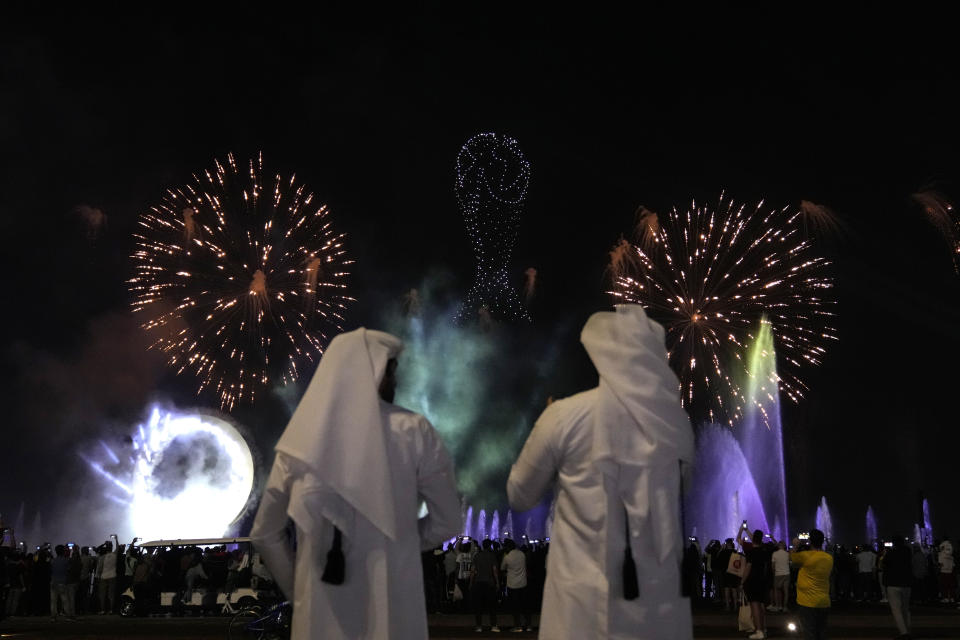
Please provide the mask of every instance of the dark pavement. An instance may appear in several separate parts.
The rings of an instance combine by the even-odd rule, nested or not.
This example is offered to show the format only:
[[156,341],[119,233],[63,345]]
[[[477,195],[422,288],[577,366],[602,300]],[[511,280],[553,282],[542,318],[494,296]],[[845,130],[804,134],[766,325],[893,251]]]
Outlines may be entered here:
[[[83,616],[72,622],[64,620],[52,621],[47,617],[19,617],[0,621],[0,638],[93,640],[174,638],[184,640],[223,640],[227,638],[228,617],[141,618],[122,618],[118,616]],[[879,604],[860,607],[851,607],[833,611],[828,624],[831,640],[856,639],[890,639],[896,635],[889,610]],[[914,636],[920,639],[960,639],[960,610],[955,608],[923,607],[914,610]],[[486,627],[483,633],[474,633],[472,615],[430,615],[430,634],[432,638],[458,639],[492,637],[533,638],[537,633],[508,633],[509,627],[503,626],[504,633],[493,634]],[[694,638],[743,639],[747,634],[736,631],[735,614],[710,611],[700,611],[695,614]],[[785,630],[786,623],[793,619],[789,614],[770,614],[768,618],[769,637],[800,638],[799,633],[791,633]]]

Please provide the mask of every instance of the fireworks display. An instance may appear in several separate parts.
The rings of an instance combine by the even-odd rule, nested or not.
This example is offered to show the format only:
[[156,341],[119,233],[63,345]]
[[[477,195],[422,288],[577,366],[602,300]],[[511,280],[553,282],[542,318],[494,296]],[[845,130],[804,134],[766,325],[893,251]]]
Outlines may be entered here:
[[751,376],[746,349],[754,339],[764,316],[772,327],[781,364],[776,380],[780,390],[796,402],[807,389],[800,376],[804,365],[820,363],[829,341],[836,339],[831,279],[826,258],[814,255],[810,237],[804,233],[802,210],[764,208],[763,202],[749,209],[721,196],[716,208],[691,204],[690,208],[651,220],[648,214],[641,219],[642,246],[622,243],[611,253],[614,297],[619,301],[642,304],[666,329],[670,363],[680,379],[682,401],[696,423],[707,421],[731,424],[742,416],[747,400],[741,387]]
[[521,214],[530,179],[530,166],[514,138],[494,133],[481,133],[470,138],[462,147],[456,162],[456,193],[473,247],[477,265],[475,280],[457,316],[458,322],[479,316],[481,320],[530,320],[529,316],[521,305],[515,288],[511,285],[508,270],[512,253],[517,243]]
[[226,163],[194,175],[191,184],[167,191],[161,202],[140,216],[134,254],[135,277],[129,281],[134,310],[146,317],[141,325],[156,338],[153,347],[162,350],[177,373],[190,372],[199,379],[198,393],[210,388],[219,396],[221,408],[232,409],[238,400],[253,401],[257,392],[276,375],[285,383],[298,377],[298,364],[318,357],[333,334],[340,331],[345,308],[351,300],[346,291],[347,265],[351,264],[344,248],[344,234],[335,232],[326,206],[314,203],[314,195],[293,178],[265,177],[262,156],[242,168],[229,153]]

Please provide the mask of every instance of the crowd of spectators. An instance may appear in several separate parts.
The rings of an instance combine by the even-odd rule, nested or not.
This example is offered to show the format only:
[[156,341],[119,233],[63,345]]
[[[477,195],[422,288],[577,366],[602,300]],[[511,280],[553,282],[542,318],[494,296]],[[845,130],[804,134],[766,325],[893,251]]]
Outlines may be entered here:
[[483,617],[487,618],[491,631],[500,631],[498,615],[511,614],[513,623],[512,631],[531,630],[533,613],[539,612],[546,572],[546,560],[550,543],[523,540],[519,546],[511,539],[478,541],[473,539],[459,538],[445,547],[426,552],[422,555],[427,608],[429,612],[470,613],[475,616],[476,630],[483,631]]
[[[53,618],[95,614],[103,615],[120,613],[125,600],[129,609],[123,613],[146,615],[160,610],[160,593],[172,593],[170,613],[178,613],[199,599],[201,609],[213,609],[216,603],[193,594],[231,593],[241,588],[264,589],[272,586],[270,575],[257,554],[242,548],[228,549],[226,545],[201,547],[193,546],[136,546],[136,538],[130,545],[116,544],[115,538],[98,546],[81,546],[70,543],[54,545],[45,543],[29,551],[23,543],[0,547],[0,617],[48,615]],[[127,592],[134,597],[122,598]]]
[[[850,546],[825,541],[822,552],[831,558],[831,566],[824,577],[827,606],[845,606],[888,605],[901,638],[909,637],[911,605],[957,607],[958,574],[955,547],[947,537],[927,544],[895,535],[886,539]],[[809,544],[805,541],[777,541],[759,530],[749,537],[742,529],[738,539],[712,540],[702,551],[696,538],[689,539],[683,561],[684,589],[696,605],[721,607],[730,612],[738,611],[743,602],[750,602],[759,637],[763,637],[766,613],[784,613],[797,607],[797,585],[801,568],[796,561],[796,553]],[[740,557],[750,568],[744,578],[731,568],[731,557]]]

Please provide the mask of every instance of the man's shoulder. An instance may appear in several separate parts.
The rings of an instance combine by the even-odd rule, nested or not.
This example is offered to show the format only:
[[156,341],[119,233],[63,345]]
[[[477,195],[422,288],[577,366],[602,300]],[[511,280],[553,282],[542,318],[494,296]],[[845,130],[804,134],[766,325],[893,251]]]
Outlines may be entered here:
[[589,415],[595,406],[598,389],[594,388],[577,394],[554,401],[544,410],[538,422],[549,424],[569,424],[577,422]]
[[394,404],[385,402],[381,402],[381,411],[392,429],[406,430],[413,429],[422,431],[425,430],[432,431],[433,427],[429,421],[424,415]]

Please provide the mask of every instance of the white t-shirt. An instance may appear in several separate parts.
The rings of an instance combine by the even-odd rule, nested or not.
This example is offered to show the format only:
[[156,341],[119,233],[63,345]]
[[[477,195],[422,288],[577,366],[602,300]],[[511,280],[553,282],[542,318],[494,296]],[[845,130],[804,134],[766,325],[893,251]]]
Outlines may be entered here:
[[873,551],[865,550],[857,554],[858,570],[861,573],[867,573],[874,571],[876,564],[876,555]]
[[938,560],[940,567],[940,573],[947,574],[953,573],[954,567],[954,560],[951,550],[942,548],[938,555]]
[[115,552],[111,552],[100,556],[98,563],[98,577],[103,580],[114,579],[117,577],[117,557]]
[[458,570],[457,579],[461,580],[465,580],[471,577],[473,570],[472,566],[473,562],[473,557],[470,553],[464,552],[460,552],[457,556]]
[[517,549],[514,549],[505,555],[501,563],[501,568],[506,574],[506,588],[515,589],[523,588],[527,586],[526,566],[526,560],[523,552]]
[[772,554],[772,561],[774,569],[774,575],[777,576],[790,575],[790,554],[785,550],[779,549]]

